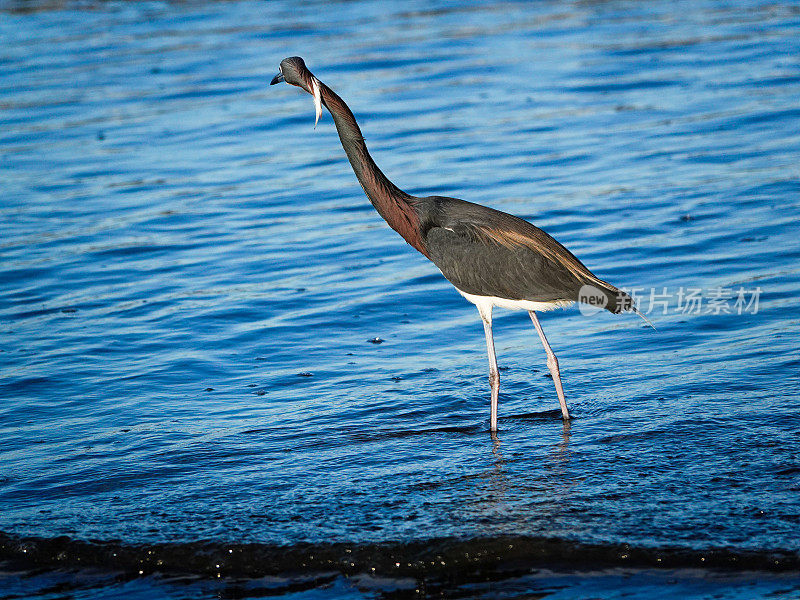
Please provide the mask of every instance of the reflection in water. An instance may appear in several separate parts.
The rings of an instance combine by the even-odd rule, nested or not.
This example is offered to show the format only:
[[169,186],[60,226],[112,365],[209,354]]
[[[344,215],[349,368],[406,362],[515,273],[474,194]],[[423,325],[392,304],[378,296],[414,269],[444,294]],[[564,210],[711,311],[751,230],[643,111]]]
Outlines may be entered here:
[[569,467],[571,454],[569,447],[572,423],[565,421],[558,442],[546,448],[539,459],[528,456],[518,458],[506,447],[506,453],[512,458],[507,458],[503,451],[503,432],[491,434],[491,465],[482,479],[486,486],[483,490],[476,489],[470,500],[471,510],[465,506],[465,510],[480,512],[480,520],[491,524],[493,533],[515,534],[530,529],[532,524],[553,519],[563,512],[573,489],[580,480],[571,474]]
[[[572,427],[571,421],[564,421],[558,442],[549,446],[543,456],[541,468],[536,477],[523,477],[518,480],[517,495],[522,501],[519,522],[522,527],[529,527],[531,523],[547,523],[550,528],[567,510],[573,490],[580,480],[569,468],[572,453],[569,447]],[[566,518],[565,523],[570,524],[571,520]]]
[[549,455],[549,463],[551,468],[555,474],[565,475],[565,469],[569,460],[569,445],[572,422],[571,420],[564,420],[562,432],[561,441],[556,444]]
[[549,484],[547,492],[551,503],[553,515],[563,512],[572,490],[580,480],[571,474],[568,468],[570,461],[571,453],[569,446],[572,423],[570,419],[564,422],[560,441],[552,447],[547,456],[545,467],[548,475],[543,479]]
[[489,475],[489,481],[490,485],[494,491],[493,495],[498,503],[504,499],[507,488],[506,477],[504,473],[504,459],[501,450],[501,443],[496,431],[491,431],[491,437],[492,443],[491,450],[493,457],[493,467]]

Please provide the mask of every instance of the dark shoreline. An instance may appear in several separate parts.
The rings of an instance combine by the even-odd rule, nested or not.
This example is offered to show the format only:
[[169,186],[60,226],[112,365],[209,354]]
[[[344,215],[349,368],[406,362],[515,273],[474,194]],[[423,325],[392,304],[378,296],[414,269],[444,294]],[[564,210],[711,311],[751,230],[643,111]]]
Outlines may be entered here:
[[149,544],[128,544],[119,541],[77,540],[64,536],[49,538],[16,536],[0,532],[0,558],[21,567],[52,568],[95,568],[145,575],[156,573],[189,574],[208,577],[254,577],[274,575],[299,575],[337,572],[348,576],[362,574],[397,577],[463,579],[486,579],[539,569],[582,571],[617,568],[642,569],[703,569],[738,572],[753,571],[780,573],[800,573],[800,553],[783,550],[748,551],[725,548],[698,550],[674,547],[662,548],[633,547],[626,544],[583,544],[561,539],[507,536],[469,539],[441,538],[413,542],[302,544],[287,546],[250,543],[244,544],[205,541]]

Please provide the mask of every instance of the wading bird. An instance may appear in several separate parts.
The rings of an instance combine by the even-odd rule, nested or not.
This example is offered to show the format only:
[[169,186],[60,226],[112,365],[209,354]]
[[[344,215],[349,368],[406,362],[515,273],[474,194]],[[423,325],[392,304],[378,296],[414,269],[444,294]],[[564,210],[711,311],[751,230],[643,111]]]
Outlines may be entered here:
[[313,96],[318,123],[324,105],[331,113],[343,147],[358,180],[371,203],[388,224],[414,248],[434,263],[462,296],[477,307],[484,326],[490,369],[491,399],[490,430],[496,432],[499,385],[499,377],[492,332],[492,307],[528,311],[546,352],[548,367],[554,381],[564,421],[570,419],[561,381],[558,361],[547,340],[535,312],[568,306],[577,301],[589,301],[614,313],[631,310],[637,312],[631,297],[614,286],[596,277],[568,250],[548,234],[525,220],[491,208],[458,199],[438,196],[415,197],[399,189],[379,169],[368,152],[363,136],[352,112],[342,99],[308,70],[302,58],[291,57],[283,60],[271,84],[284,82],[301,88]]

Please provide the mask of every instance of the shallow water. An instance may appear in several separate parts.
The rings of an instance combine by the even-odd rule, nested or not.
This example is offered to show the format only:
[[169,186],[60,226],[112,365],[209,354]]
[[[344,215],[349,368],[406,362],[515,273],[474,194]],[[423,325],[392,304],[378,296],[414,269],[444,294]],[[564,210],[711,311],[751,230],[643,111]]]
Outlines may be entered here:
[[[755,597],[799,594],[800,457],[799,341],[800,241],[800,10],[771,2],[438,3],[146,3],[0,2],[0,529],[7,566],[0,588],[43,594],[60,579],[93,581],[84,571],[28,571],[21,548],[30,543],[49,549],[58,537],[118,543],[145,554],[162,543],[250,544],[294,548],[438,541],[450,553],[457,543],[513,537],[575,544],[550,581],[541,560],[514,555],[516,572],[492,572],[493,593],[614,598],[620,576],[651,598],[672,588],[648,558],[628,573],[617,544],[654,551],[653,557],[690,552],[675,568],[701,568],[707,552],[722,549],[762,565],[779,552],[783,575],[677,574],[687,597]],[[295,87],[267,85],[282,58],[296,53],[351,105],[380,168],[400,187],[417,195],[445,193],[527,217],[560,240],[599,276],[637,293],[655,331],[633,315],[583,314],[575,308],[540,316],[560,363],[574,422],[564,429],[537,336],[525,314],[496,311],[495,336],[501,371],[500,432],[494,441],[488,433],[488,383],[483,331],[477,314],[430,264],[385,225],[360,191],[327,113],[313,129],[313,103]],[[317,567],[280,593],[306,598],[415,592],[429,574],[422,566],[406,580],[351,586],[371,573],[336,566],[330,580],[319,580]],[[123,566],[109,562],[81,597],[160,593],[172,597],[228,594],[205,579],[185,587],[151,576],[129,580],[134,558]],[[98,552],[71,547],[76,554],[42,551],[43,567],[78,568]],[[604,548],[602,565],[583,560],[585,543]],[[691,289],[703,299],[699,311],[685,302]],[[464,597],[486,590],[458,587]]]

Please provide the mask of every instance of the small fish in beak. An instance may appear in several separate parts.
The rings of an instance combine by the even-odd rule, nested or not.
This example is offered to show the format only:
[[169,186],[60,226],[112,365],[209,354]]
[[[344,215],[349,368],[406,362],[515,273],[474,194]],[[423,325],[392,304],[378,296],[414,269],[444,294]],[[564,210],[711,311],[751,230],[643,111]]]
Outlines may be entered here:
[[[313,95],[316,115],[314,127],[315,129],[322,114],[322,102],[320,84],[319,80],[311,74],[310,81],[311,94]],[[270,85],[274,85],[278,83],[285,82],[301,87],[305,90],[305,86],[297,82],[297,73],[292,72],[290,73],[291,79],[287,81],[283,72],[283,67],[281,67],[279,73],[271,80]]]
[[319,82],[313,75],[311,78],[312,90],[313,94],[316,113],[316,116],[314,128],[316,128],[319,119],[322,113],[322,105],[321,94],[319,86]]

